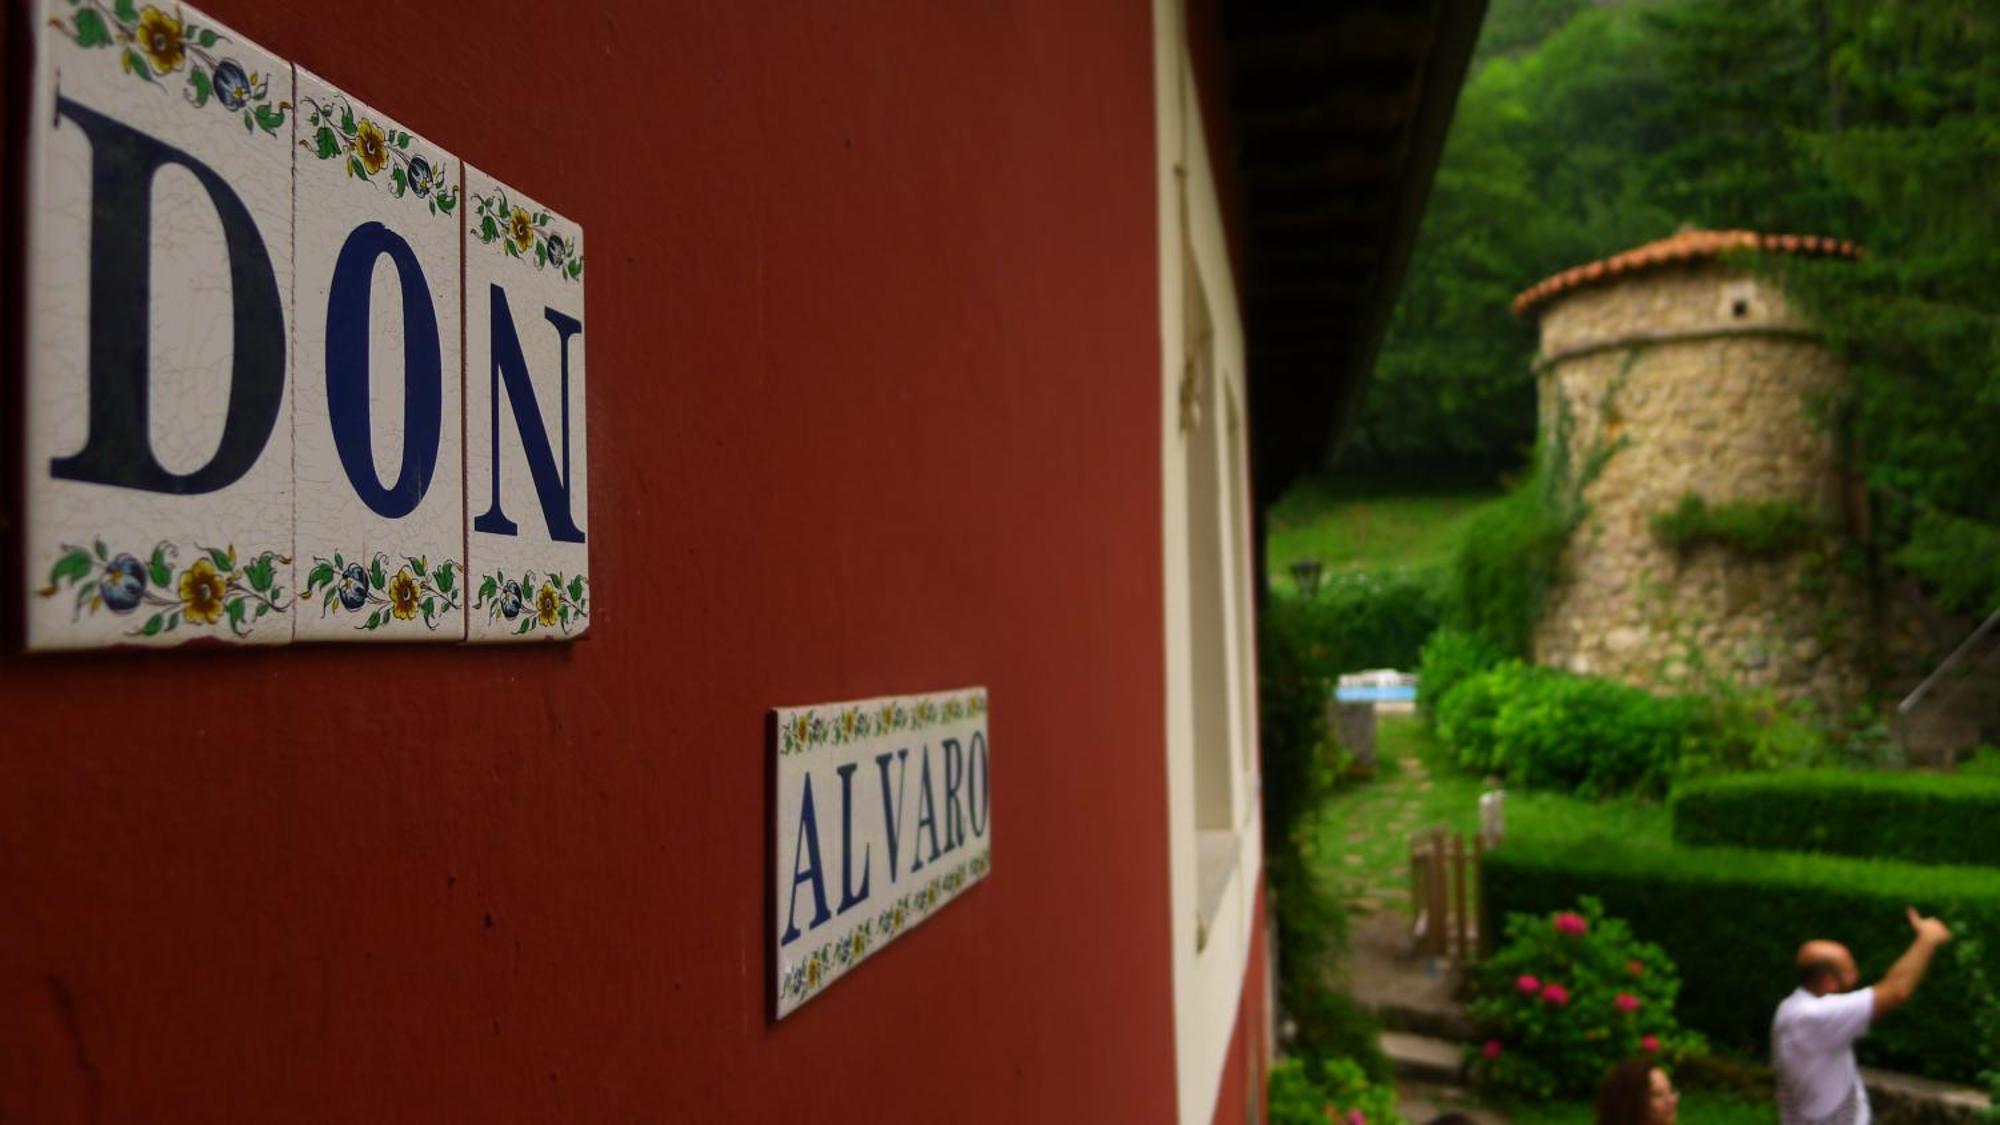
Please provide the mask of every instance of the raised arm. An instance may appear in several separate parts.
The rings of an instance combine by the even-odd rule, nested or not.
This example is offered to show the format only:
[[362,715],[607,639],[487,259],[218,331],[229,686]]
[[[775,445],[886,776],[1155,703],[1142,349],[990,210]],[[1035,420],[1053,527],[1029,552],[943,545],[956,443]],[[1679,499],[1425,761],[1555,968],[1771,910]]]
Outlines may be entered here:
[[1913,943],[1892,966],[1873,990],[1873,1018],[1877,1019],[1903,1005],[1913,996],[1924,976],[1937,949],[1952,939],[1952,933],[1938,918],[1920,916],[1914,907],[1909,907],[1908,916],[1914,935]]

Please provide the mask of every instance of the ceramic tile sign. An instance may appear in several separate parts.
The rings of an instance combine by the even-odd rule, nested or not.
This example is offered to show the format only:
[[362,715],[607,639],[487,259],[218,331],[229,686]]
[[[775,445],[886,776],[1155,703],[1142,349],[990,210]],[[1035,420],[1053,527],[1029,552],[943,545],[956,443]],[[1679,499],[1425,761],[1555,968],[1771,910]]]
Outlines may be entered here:
[[296,518],[292,583],[297,592],[295,639],[303,641],[459,641],[465,636],[464,497],[461,384],[460,170],[456,157],[302,67],[297,72],[298,135],[295,178],[296,350],[294,488]]
[[775,1018],[786,1017],[907,929],[926,919],[991,870],[991,835],[987,691],[982,687],[949,692],[780,709],[775,712],[774,890]]
[[588,488],[585,399],[584,247],[580,227],[471,166],[464,167],[464,249],[467,574],[474,594],[467,621],[470,641],[525,641],[577,637],[589,625],[590,589],[587,541]]
[[28,645],[36,649],[179,643],[192,639],[285,643],[292,635],[292,435],[290,411],[293,99],[292,67],[191,6],[44,0],[37,13],[38,47],[28,154],[25,472]]

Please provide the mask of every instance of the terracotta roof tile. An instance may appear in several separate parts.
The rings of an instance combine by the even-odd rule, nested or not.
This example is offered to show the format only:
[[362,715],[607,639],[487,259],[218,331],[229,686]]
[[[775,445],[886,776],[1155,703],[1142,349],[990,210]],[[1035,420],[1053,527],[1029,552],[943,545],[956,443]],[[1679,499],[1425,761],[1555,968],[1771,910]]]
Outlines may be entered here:
[[1731,251],[1750,250],[1859,259],[1864,253],[1851,242],[1817,235],[1768,234],[1745,230],[1687,230],[1604,259],[1562,271],[1521,292],[1513,301],[1514,314],[1524,316],[1553,297],[1604,280],[1664,267],[1711,259]]

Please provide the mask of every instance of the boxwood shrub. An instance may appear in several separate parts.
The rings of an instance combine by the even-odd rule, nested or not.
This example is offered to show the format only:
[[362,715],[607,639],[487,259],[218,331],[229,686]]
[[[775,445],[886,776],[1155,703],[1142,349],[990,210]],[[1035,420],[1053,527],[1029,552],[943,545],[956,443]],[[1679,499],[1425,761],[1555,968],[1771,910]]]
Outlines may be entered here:
[[[1984,939],[1980,960],[1990,978],[2000,970],[2000,870],[1725,848],[1660,848],[1600,838],[1559,842],[1515,838],[1487,854],[1482,872],[1481,918],[1486,932],[1509,913],[1559,910],[1586,893],[1601,898],[1606,912],[1625,918],[1638,937],[1660,944],[1683,974],[1678,1010],[1684,1025],[1706,1034],[1717,1047],[1764,1055],[1774,1008],[1795,986],[1794,956],[1801,941],[1822,937],[1842,941],[1853,950],[1866,981],[1878,980],[1911,939],[1905,906],[1942,917],[1962,939]],[[1910,1006],[1884,1019],[1858,1046],[1863,1063],[1959,1082],[1972,1082],[1987,1065],[1973,1034],[1978,1001],[1964,964],[1948,950],[1933,960],[1929,975]]]
[[1673,800],[1674,839],[1684,844],[1818,852],[1916,862],[2000,866],[2000,779],[1929,774],[1794,771],[1717,777],[1684,785]]
[[1414,669],[1423,645],[1439,622],[1438,581],[1435,571],[1390,569],[1329,574],[1313,599],[1293,596],[1273,597],[1265,612],[1266,628],[1289,632],[1300,639],[1309,670],[1330,680],[1344,673],[1376,668]]

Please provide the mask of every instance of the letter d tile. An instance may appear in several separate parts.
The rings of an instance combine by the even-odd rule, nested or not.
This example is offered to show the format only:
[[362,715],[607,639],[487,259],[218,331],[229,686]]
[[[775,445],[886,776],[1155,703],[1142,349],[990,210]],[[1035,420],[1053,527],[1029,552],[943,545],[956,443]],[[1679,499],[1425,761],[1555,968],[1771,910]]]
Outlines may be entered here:
[[191,641],[287,643],[293,622],[291,369],[293,74],[291,66],[191,7],[44,3],[38,12],[33,103],[27,155],[26,489],[27,633],[31,649],[58,649]]

